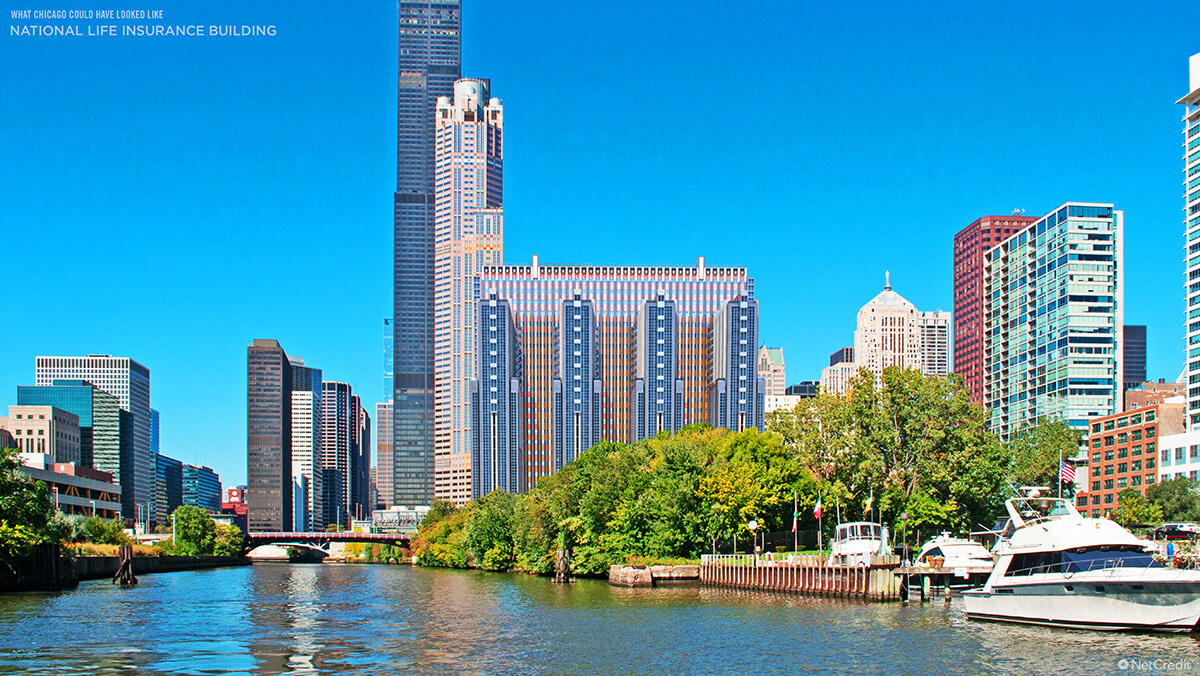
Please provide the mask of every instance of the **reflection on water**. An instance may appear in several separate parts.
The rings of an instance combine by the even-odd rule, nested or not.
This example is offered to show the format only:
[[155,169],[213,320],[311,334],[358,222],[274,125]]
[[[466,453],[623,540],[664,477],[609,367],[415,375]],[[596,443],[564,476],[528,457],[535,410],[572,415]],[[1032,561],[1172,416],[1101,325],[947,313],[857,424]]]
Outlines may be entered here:
[[137,587],[125,590],[97,580],[62,594],[25,594],[0,597],[0,673],[290,673],[633,674],[813,673],[1006,674],[1137,673],[1125,659],[1182,663],[1176,673],[1200,673],[1200,640],[1196,636],[1113,634],[967,622],[958,599],[952,604],[865,604],[779,594],[684,585],[653,589],[618,589],[596,580],[561,586],[531,576],[377,566],[259,564],[244,568],[144,576]]

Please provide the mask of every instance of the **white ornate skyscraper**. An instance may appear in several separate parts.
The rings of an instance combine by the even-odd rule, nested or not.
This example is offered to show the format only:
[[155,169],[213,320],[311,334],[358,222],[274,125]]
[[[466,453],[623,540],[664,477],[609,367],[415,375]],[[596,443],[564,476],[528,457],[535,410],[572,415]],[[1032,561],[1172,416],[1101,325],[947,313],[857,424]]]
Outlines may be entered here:
[[489,81],[464,78],[454,84],[454,98],[438,98],[435,131],[435,497],[461,504],[471,500],[471,452],[468,383],[474,377],[475,351],[475,294],[478,276],[484,266],[502,264],[503,109],[499,99],[490,98]]
[[890,273],[885,273],[885,288],[859,310],[855,334],[853,363],[842,362],[825,368],[822,373],[821,384],[823,390],[832,393],[843,392],[851,378],[862,368],[869,370],[878,378],[882,376],[883,370],[890,366],[919,369],[927,375],[944,375],[949,372],[950,312],[924,312],[894,291],[890,285]]
[[758,373],[764,380],[766,385],[765,396],[781,396],[785,394],[787,387],[785,365],[782,348],[770,348],[764,345],[759,348],[758,361]]
[[1186,361],[1185,375],[1188,383],[1186,423],[1188,431],[1200,430],[1200,350],[1200,53],[1189,58],[1189,93],[1176,103],[1185,105],[1183,136],[1184,175],[1182,181],[1184,185],[1185,202],[1186,290],[1185,322],[1187,326]]

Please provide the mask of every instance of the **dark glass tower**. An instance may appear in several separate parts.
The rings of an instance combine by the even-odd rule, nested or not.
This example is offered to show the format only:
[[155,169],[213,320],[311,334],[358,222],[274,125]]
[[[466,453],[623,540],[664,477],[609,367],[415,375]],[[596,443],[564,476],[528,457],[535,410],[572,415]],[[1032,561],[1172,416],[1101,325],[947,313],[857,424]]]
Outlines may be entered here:
[[410,506],[431,504],[434,494],[434,118],[438,96],[453,96],[453,84],[461,75],[461,0],[415,2],[400,0],[399,9],[397,184],[394,200],[394,461],[395,504]]
[[268,339],[255,339],[247,350],[247,426],[248,526],[251,531],[290,531],[292,527],[291,398],[293,370],[286,354],[277,341]]

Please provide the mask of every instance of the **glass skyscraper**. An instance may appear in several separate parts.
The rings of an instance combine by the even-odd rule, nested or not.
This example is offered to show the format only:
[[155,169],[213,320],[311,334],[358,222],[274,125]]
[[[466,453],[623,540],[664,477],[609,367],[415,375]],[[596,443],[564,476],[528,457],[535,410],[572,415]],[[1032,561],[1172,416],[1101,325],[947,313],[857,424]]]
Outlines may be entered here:
[[1186,260],[1185,314],[1187,342],[1186,347],[1187,405],[1186,422],[1189,433],[1200,429],[1200,53],[1189,58],[1189,93],[1176,102],[1184,105],[1182,151],[1184,160],[1183,177]]
[[461,1],[403,1],[399,2],[397,155],[397,184],[394,199],[394,321],[395,336],[394,369],[394,489],[396,504],[412,507],[431,504],[434,496],[434,153],[434,117],[438,97],[450,96],[461,73]]
[[1066,203],[985,253],[983,266],[984,410],[991,429],[1003,439],[1046,418],[1060,419],[1076,429],[1086,431],[1090,419],[1121,411],[1123,398],[1121,349],[1123,342],[1122,213],[1109,204]]

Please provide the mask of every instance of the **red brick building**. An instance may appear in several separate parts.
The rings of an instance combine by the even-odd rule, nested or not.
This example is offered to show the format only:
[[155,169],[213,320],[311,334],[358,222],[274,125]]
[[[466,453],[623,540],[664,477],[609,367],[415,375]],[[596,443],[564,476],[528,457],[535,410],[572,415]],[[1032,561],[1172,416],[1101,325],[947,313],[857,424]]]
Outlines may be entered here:
[[1133,488],[1144,494],[1146,487],[1155,483],[1157,474],[1158,437],[1181,433],[1183,429],[1183,404],[1154,404],[1149,406],[1091,420],[1087,445],[1088,463],[1087,485],[1080,481],[1081,489],[1076,501],[1081,514],[1096,518],[1107,517],[1116,509],[1119,494],[1128,488]]
[[953,257],[954,301],[953,328],[953,371],[964,376],[973,403],[983,404],[983,253],[1010,236],[1038,220],[1033,217],[1012,215],[1008,216],[985,216],[978,219],[955,235]]

